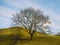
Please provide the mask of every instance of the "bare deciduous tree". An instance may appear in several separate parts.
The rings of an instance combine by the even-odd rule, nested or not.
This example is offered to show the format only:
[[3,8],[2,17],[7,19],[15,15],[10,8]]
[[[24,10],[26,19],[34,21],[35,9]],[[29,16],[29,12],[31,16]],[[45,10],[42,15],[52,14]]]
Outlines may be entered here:
[[[14,15],[13,16],[12,20],[14,24],[14,25],[19,26],[26,28],[26,30],[30,35],[32,40],[34,34],[37,30],[42,30],[46,28],[46,26],[43,26],[44,24],[49,23],[49,17],[43,14],[43,12],[37,9],[31,8],[26,8],[28,9],[21,10],[20,13],[18,13]],[[40,29],[38,29],[38,28],[39,28]]]

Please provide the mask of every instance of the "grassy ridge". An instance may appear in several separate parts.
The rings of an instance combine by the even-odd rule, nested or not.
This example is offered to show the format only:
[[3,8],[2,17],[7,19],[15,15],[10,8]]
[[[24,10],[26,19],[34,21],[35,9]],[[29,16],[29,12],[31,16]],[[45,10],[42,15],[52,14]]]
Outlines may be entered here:
[[[15,27],[16,28],[12,28],[0,29],[0,45],[60,45],[60,37],[54,36],[52,36],[41,34],[37,32],[34,34],[33,40],[29,40],[30,36],[26,31],[24,28],[19,28],[20,29],[17,33],[18,28]],[[19,35],[19,38],[21,39],[16,40],[16,36],[17,38],[16,34],[20,34]],[[18,33],[18,32],[19,32],[20,33]]]

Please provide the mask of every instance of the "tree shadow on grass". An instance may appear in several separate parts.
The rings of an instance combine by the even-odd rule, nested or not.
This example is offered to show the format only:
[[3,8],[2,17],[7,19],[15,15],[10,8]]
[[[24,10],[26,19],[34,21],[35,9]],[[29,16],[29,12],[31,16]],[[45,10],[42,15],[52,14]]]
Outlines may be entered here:
[[18,35],[0,35],[0,45],[15,45],[19,42],[17,41],[20,41],[20,43],[24,43],[29,41],[31,39],[20,39],[20,36]]

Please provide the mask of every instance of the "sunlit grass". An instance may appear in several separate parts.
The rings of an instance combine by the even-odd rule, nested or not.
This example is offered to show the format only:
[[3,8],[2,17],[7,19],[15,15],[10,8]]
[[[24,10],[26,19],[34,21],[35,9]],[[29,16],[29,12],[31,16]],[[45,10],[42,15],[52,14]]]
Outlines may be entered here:
[[[56,36],[53,36],[42,34],[38,32],[35,33],[33,37],[33,40],[28,40],[30,39],[30,35],[28,34],[24,28],[19,28],[21,29],[17,32],[19,33],[16,33],[18,28],[8,28],[6,29],[0,29],[0,45],[60,45],[60,37]],[[16,34],[19,34],[19,38],[21,39],[17,40],[14,38],[17,37]]]

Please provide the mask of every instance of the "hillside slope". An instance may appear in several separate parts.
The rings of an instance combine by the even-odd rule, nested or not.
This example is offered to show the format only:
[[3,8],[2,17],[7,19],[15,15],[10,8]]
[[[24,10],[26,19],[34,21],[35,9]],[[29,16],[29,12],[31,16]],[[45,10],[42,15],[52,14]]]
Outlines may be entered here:
[[[26,31],[24,28],[17,28],[17,27],[13,27],[13,28],[5,28],[5,29],[0,29],[0,45],[60,45],[60,37],[57,36],[50,36],[50,35],[40,34],[39,32],[37,32],[34,34],[33,40],[29,40],[30,36]],[[18,37],[14,35],[19,34],[19,38],[20,38],[19,40],[14,39],[15,37]],[[19,29],[19,30],[18,29]],[[17,31],[18,30],[18,31]]]

